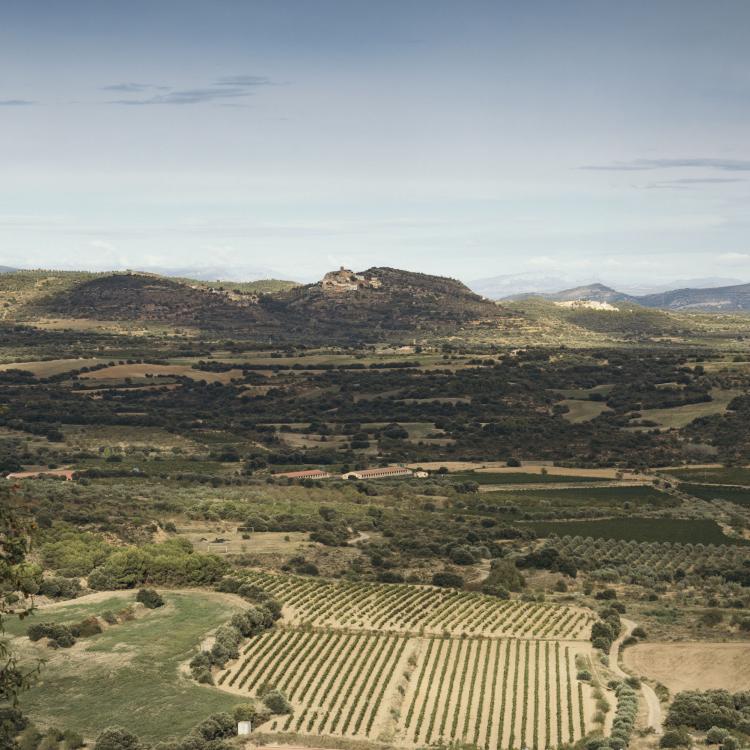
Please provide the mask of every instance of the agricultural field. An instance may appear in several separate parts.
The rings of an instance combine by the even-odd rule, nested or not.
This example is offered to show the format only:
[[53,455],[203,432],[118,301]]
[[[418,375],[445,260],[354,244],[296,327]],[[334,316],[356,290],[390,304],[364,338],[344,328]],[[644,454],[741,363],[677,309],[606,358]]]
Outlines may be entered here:
[[235,695],[255,696],[269,684],[284,692],[294,708],[291,716],[272,719],[263,731],[338,736],[349,739],[374,740],[401,746],[423,746],[430,743],[461,741],[489,748],[512,748],[525,745],[550,747],[580,739],[592,727],[595,708],[590,685],[577,679],[577,663],[590,657],[590,615],[574,609],[492,600],[488,597],[409,586],[370,587],[352,584],[335,585],[292,578],[259,575],[249,578],[284,603],[284,626],[251,639],[242,649],[240,657],[217,675],[216,686]]
[[745,568],[750,560],[750,548],[742,545],[718,545],[697,543],[643,542],[588,538],[565,536],[561,538],[555,537],[546,541],[543,548],[553,549],[566,558],[573,559],[580,570],[599,571],[601,575],[615,571],[620,579],[635,582],[643,580],[652,582],[665,576],[687,576],[704,569],[713,570],[731,570]]
[[532,473],[524,471],[508,472],[475,471],[471,472],[453,472],[447,476],[451,481],[460,482],[470,481],[482,485],[564,484],[570,483],[579,484],[585,484],[589,482],[597,483],[615,481],[615,478],[601,477],[589,477],[572,474],[550,473]]
[[650,409],[641,410],[636,420],[640,422],[654,423],[659,429],[678,429],[684,427],[694,420],[712,415],[724,413],[732,400],[742,392],[731,389],[729,390],[712,390],[710,401],[668,408]]
[[591,612],[571,607],[563,609],[549,605],[498,599],[473,592],[422,586],[335,583],[308,578],[257,573],[248,575],[250,580],[284,603],[286,622],[301,627],[343,627],[349,629],[387,631],[438,635],[447,632],[457,636],[508,637],[533,637],[575,639],[584,637],[593,620]]
[[521,522],[543,536],[553,535],[578,536],[641,542],[674,542],[684,544],[739,544],[738,540],[727,537],[716,522],[708,519],[688,519],[627,517],[627,519],[611,519],[578,521],[574,520],[557,522],[536,521]]
[[712,467],[686,467],[678,469],[665,469],[661,472],[672,476],[683,482],[699,484],[733,485],[750,486],[750,468],[744,466],[728,467],[714,466]]
[[537,488],[509,487],[505,485],[484,484],[480,486],[482,510],[491,510],[494,503],[500,511],[512,504],[527,517],[554,518],[561,514],[579,512],[583,510],[602,515],[621,515],[630,513],[634,508],[644,511],[664,510],[679,505],[679,501],[674,497],[659,490],[650,485],[617,485],[613,483],[612,486],[589,486]]
[[682,482],[680,485],[680,490],[688,494],[701,499],[710,501],[715,500],[727,501],[745,507],[750,507],[750,487],[740,486],[725,486],[710,484],[695,484]]
[[280,630],[256,639],[244,649],[237,665],[220,675],[218,686],[237,695],[254,695],[260,685],[275,684],[290,700],[296,711],[286,719],[274,719],[265,730],[385,741],[400,746],[421,746],[434,742],[464,741],[483,747],[512,748],[528,742],[532,747],[551,747],[579,739],[593,723],[594,704],[590,696],[591,686],[577,681],[575,656],[585,657],[591,648],[588,643],[543,639],[507,639],[406,636],[395,633],[349,633],[341,631]]
[[624,663],[626,667],[666,686],[670,691],[724,689],[734,692],[750,689],[750,643],[689,642],[677,643],[654,642],[638,644],[625,650]]

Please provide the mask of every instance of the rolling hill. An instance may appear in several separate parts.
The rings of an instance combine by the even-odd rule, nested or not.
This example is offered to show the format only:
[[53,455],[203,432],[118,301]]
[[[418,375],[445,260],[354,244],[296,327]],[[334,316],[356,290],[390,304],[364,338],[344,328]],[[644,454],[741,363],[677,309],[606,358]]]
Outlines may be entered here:
[[688,288],[647,295],[636,298],[640,304],[649,307],[676,310],[695,310],[725,312],[750,310],[750,284],[742,284],[723,287],[695,289]]
[[563,290],[558,292],[530,293],[512,295],[503,299],[514,301],[536,297],[552,301],[568,301],[579,300],[603,302],[614,304],[623,302],[636,304],[642,307],[676,311],[725,312],[738,312],[750,310],[750,284],[743,284],[719,287],[701,288],[685,288],[644,295],[629,295],[602,284],[596,283]]
[[134,272],[99,274],[55,274],[51,272],[26,272],[4,276],[0,285],[6,293],[6,320],[32,320],[36,318],[64,318],[109,321],[136,321],[232,332],[247,337],[271,335],[291,341],[370,341],[411,337],[426,334],[452,334],[464,328],[493,328],[512,316],[507,309],[478,296],[457,280],[388,268],[372,268],[358,274],[344,270],[327,274],[323,281],[303,286],[277,281],[240,283],[195,281]]

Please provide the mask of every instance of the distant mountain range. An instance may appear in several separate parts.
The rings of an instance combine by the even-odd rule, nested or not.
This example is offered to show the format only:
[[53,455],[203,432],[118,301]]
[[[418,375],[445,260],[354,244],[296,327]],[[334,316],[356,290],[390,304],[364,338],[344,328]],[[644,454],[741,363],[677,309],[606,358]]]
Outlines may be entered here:
[[536,273],[521,273],[504,275],[467,282],[469,287],[477,293],[490,299],[518,299],[527,296],[542,296],[546,294],[555,294],[574,289],[601,286],[621,289],[620,293],[634,297],[645,296],[678,289],[702,289],[735,286],[744,283],[741,279],[721,277],[705,277],[668,280],[659,284],[639,283],[620,284],[602,283],[600,279],[584,279],[571,276],[547,275],[540,275]]
[[727,312],[750,311],[750,283],[706,288],[682,288],[642,295],[634,295],[621,292],[599,283],[576,287],[556,292],[530,293],[511,295],[503,299],[516,300],[537,297],[557,302],[579,300],[611,303],[630,303],[650,308],[679,311]]

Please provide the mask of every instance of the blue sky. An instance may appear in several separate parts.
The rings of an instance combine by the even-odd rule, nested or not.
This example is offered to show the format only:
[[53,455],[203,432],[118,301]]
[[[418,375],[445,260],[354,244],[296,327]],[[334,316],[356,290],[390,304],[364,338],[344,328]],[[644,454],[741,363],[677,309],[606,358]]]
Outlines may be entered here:
[[507,2],[420,0],[283,0],[17,1],[0,2],[0,264],[27,267],[228,269],[235,277],[267,274],[312,280],[333,266],[389,265],[471,279],[507,274],[540,274],[625,284],[704,276],[750,279],[750,44],[750,4],[742,0]]

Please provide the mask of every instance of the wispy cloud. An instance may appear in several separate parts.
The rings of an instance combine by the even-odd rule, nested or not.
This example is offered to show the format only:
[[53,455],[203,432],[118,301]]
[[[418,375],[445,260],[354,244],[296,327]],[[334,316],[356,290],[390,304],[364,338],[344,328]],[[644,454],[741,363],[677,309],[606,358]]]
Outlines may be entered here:
[[20,99],[6,99],[4,100],[0,100],[0,106],[17,107],[28,106],[37,104],[37,102],[32,100]]
[[583,165],[579,169],[603,171],[641,171],[676,168],[709,168],[724,171],[734,172],[739,171],[750,171],[750,160],[740,159],[708,158],[692,158],[674,159],[661,158],[657,159],[637,159],[629,161],[619,161],[606,165]]
[[111,91],[125,93],[140,93],[155,90],[168,90],[170,87],[161,85],[130,82],[123,82],[105,86],[100,90],[107,91]]
[[164,92],[155,94],[145,97],[121,99],[114,100],[108,103],[120,105],[140,106],[149,105],[186,105],[215,102],[224,103],[249,96],[259,87],[272,85],[272,81],[268,77],[251,75],[235,75],[222,77],[205,87],[175,89],[144,84],[116,84],[105,89],[131,93],[143,93],[151,89],[157,89]]
[[658,181],[639,186],[644,189],[689,189],[693,186],[708,185],[715,185],[731,183],[743,183],[748,181],[742,178],[720,178],[682,178],[670,180]]

